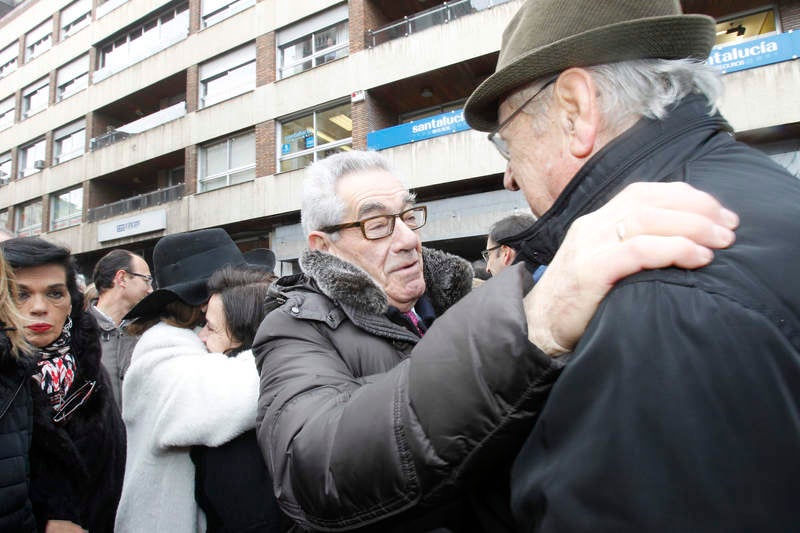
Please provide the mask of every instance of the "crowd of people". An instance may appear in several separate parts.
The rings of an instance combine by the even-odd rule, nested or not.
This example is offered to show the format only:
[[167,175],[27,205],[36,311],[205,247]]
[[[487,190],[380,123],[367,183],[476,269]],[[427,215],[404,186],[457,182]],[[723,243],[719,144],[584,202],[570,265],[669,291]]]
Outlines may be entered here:
[[721,84],[702,60],[713,45],[714,23],[709,17],[682,14],[676,1],[608,2],[527,0],[504,32],[497,69],[468,99],[464,115],[474,129],[485,130],[507,163],[504,185],[523,192],[534,216],[516,214],[494,224],[483,252],[491,279],[475,288],[473,267],[461,257],[423,247],[420,234],[430,215],[382,155],[348,150],[307,167],[300,215],[307,246],[297,274],[276,278],[270,250],[242,252],[222,228],[167,235],[156,243],[151,262],[126,250],[112,250],[95,265],[87,303],[70,250],[37,237],[8,238],[0,246],[0,532],[202,532],[365,531],[388,532],[645,531],[790,531],[797,524],[800,364],[800,286],[782,273],[800,260],[792,235],[800,222],[800,182],[762,154],[735,141],[714,105]]

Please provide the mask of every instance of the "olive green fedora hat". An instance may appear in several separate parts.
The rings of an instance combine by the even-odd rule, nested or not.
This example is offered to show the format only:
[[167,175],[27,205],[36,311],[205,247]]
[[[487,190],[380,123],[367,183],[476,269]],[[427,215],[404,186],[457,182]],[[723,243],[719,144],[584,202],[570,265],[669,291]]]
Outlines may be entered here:
[[488,131],[496,127],[498,100],[512,90],[542,77],[560,72],[571,67],[579,67],[634,59],[655,58],[672,59],[687,58],[706,59],[715,41],[715,20],[706,15],[683,15],[678,0],[527,0],[504,30],[496,71],[471,94],[465,106],[465,117],[471,128]]

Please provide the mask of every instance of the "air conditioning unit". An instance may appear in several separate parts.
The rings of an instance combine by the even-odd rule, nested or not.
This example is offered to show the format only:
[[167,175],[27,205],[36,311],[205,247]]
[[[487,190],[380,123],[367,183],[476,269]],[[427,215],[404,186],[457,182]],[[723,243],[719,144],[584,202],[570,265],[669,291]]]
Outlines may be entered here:
[[44,160],[35,160],[33,164],[33,168],[39,170],[44,169],[46,165]]

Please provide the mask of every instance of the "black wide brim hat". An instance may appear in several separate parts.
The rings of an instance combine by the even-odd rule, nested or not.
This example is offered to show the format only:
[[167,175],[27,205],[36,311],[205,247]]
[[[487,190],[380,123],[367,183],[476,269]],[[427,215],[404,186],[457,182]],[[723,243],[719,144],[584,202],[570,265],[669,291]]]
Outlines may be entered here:
[[705,61],[715,41],[715,20],[705,15],[683,15],[678,0],[527,0],[505,28],[495,73],[478,86],[468,99],[464,111],[466,120],[473,129],[489,132],[498,125],[497,111],[500,99],[513,90],[543,77],[553,75],[571,67],[581,67],[629,60],[654,58],[669,59],[693,58]]
[[272,250],[265,248],[255,248],[244,253],[243,255],[245,260],[248,264],[260,267],[273,273],[276,263],[276,256]]
[[198,306],[204,304],[208,299],[207,279],[217,270],[225,266],[245,265],[245,259],[237,246],[221,227],[165,236],[159,240],[154,249],[153,256],[153,271],[157,289],[145,297],[126,314],[125,320],[148,318],[157,316],[165,305],[177,299],[190,306]]

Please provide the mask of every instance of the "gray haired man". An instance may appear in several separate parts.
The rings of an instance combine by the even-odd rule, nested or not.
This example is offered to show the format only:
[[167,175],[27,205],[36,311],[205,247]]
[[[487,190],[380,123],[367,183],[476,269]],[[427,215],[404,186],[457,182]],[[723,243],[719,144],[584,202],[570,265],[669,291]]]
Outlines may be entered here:
[[[513,469],[511,486],[513,512],[523,531],[785,531],[797,528],[800,460],[800,282],[796,273],[800,267],[800,182],[766,156],[733,140],[730,127],[713,106],[722,84],[714,71],[702,63],[714,43],[715,23],[710,17],[682,14],[677,0],[528,0],[512,20],[504,34],[496,72],[472,93],[464,112],[472,127],[485,130],[507,161],[505,186],[522,191],[539,220],[528,232],[520,253],[529,263],[550,265],[539,284],[563,271],[561,253],[571,238],[564,234],[591,211],[608,209],[610,197],[637,179],[681,187],[687,183],[712,194],[742,217],[735,246],[719,251],[711,264],[696,271],[666,269],[639,273],[616,285],[606,296],[581,337],[557,335],[538,345],[551,353],[571,350],[570,363],[558,380]],[[625,246],[638,223],[624,210],[606,232]],[[533,323],[546,330],[553,319],[546,306],[532,307]],[[561,278],[563,283],[581,284],[581,280]]]
[[[279,279],[272,285],[270,303],[274,308],[261,325],[253,346],[261,376],[257,437],[275,484],[280,507],[303,528],[314,530],[430,531],[434,530],[503,532],[512,529],[506,495],[509,464],[563,365],[528,339],[535,329],[528,309],[537,293],[530,275],[522,268],[512,269],[465,297],[471,285],[472,269],[460,258],[421,247],[420,233],[429,215],[378,153],[349,151],[309,166],[300,215],[309,246],[299,262],[304,273]],[[558,313],[562,302],[569,304],[570,327],[583,328],[608,282],[649,265],[605,233],[621,211],[639,205],[637,233],[651,233],[643,244],[659,267],[676,263],[689,268],[707,264],[706,246],[718,246],[713,237],[721,213],[719,204],[706,195],[686,188],[677,195],[673,207],[687,205],[692,213],[666,212],[668,222],[685,221],[678,235],[692,235],[699,245],[685,238],[661,237],[637,194],[624,193],[614,200],[613,207],[570,233],[576,247],[566,246],[564,262],[553,271],[587,278],[581,293],[570,288],[544,285],[539,303]],[[602,269],[585,266],[606,248],[617,248]],[[583,275],[603,270],[605,277]]]

